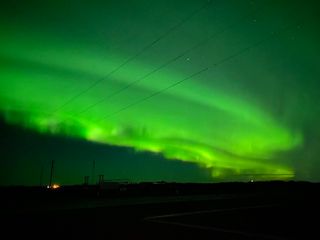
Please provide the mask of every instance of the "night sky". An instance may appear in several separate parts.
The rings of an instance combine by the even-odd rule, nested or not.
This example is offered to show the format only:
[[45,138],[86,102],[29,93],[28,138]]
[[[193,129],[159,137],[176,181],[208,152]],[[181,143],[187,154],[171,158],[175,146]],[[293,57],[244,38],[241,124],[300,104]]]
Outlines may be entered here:
[[54,181],[61,184],[71,184],[82,183],[84,175],[92,176],[92,162],[96,162],[95,175],[104,174],[106,179],[124,179],[135,181],[215,182],[226,181],[273,180],[297,180],[320,181],[320,107],[319,92],[320,14],[316,1],[241,0],[219,1],[189,0],[167,0],[81,1],[71,0],[67,1],[2,1],[0,9],[0,122],[1,136],[0,185],[36,185],[42,182],[47,184],[49,177],[50,161],[55,160]]

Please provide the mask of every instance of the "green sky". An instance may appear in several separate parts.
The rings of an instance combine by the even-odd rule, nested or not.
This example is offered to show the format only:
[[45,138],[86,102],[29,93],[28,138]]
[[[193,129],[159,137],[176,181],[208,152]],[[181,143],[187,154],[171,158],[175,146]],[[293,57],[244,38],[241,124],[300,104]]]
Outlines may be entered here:
[[[80,140],[79,147],[87,143],[110,149],[102,155],[94,146],[89,154],[100,161],[101,167],[113,172],[113,177],[123,177],[134,180],[173,180],[165,173],[174,169],[176,176],[175,181],[231,181],[237,176],[260,179],[288,179],[320,181],[319,144],[320,129],[318,122],[320,116],[318,99],[320,36],[317,25],[319,18],[316,14],[318,7],[315,2],[281,1],[180,1],[176,0],[160,1],[70,1],[10,1],[2,3],[0,14],[0,111],[7,127],[12,126],[25,128],[50,138],[67,137],[70,142]],[[5,184],[11,183],[10,172],[17,166],[27,175],[38,170],[37,161],[32,163],[28,169],[21,167],[27,165],[31,159],[7,154],[2,164],[6,170]],[[143,171],[130,171],[133,162],[140,161],[140,167],[151,166],[155,157],[178,165],[169,165],[153,176]],[[78,178],[66,170],[70,161],[65,147],[59,156],[60,147],[56,147],[56,158],[61,160],[60,182],[77,182]],[[49,156],[35,148],[33,155],[40,161]],[[110,158],[116,152],[127,151],[126,159]],[[83,172],[86,167],[80,164],[75,171]],[[26,143],[16,140],[18,149]],[[192,170],[184,170],[185,166],[194,166]]]

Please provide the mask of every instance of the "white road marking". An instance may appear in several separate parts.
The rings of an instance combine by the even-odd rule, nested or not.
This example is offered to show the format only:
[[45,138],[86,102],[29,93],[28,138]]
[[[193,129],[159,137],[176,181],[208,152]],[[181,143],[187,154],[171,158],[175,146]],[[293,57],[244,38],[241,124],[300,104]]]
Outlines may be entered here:
[[233,234],[241,235],[247,237],[252,237],[260,239],[277,240],[284,240],[284,238],[276,236],[263,234],[258,234],[245,232],[236,230],[232,230],[221,228],[206,226],[197,225],[187,224],[177,222],[173,222],[160,220],[148,220],[149,222],[153,222],[158,223],[172,225],[183,227],[198,229],[203,230],[207,230],[211,231],[222,232],[226,233]]
[[211,231],[223,232],[225,233],[241,235],[247,237],[252,237],[260,239],[279,240],[284,240],[285,238],[280,237],[271,235],[251,233],[241,231],[237,230],[233,230],[215,227],[206,226],[189,224],[182,223],[171,221],[166,221],[162,219],[176,217],[196,215],[200,214],[213,213],[225,212],[229,211],[244,210],[249,209],[264,208],[272,206],[276,206],[276,204],[271,204],[267,205],[262,205],[242,207],[235,208],[217,209],[188,212],[185,212],[173,214],[160,215],[156,216],[148,217],[144,219],[145,221],[163,224],[165,224],[177,226],[190,228]]
[[270,204],[266,205],[248,206],[244,207],[232,208],[219,209],[205,210],[199,211],[185,212],[173,214],[161,215],[149,217],[145,218],[145,220],[149,220],[165,218],[175,217],[192,215],[210,213],[232,211],[238,210],[242,210],[259,208],[263,208],[267,207],[276,206],[275,204]]

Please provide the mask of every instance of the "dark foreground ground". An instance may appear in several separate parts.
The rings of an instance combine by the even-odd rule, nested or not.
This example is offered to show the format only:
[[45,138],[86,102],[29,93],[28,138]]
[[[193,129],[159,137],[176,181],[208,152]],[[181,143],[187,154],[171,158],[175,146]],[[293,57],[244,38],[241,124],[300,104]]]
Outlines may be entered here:
[[231,187],[223,187],[219,190],[187,191],[163,192],[157,195],[154,191],[148,189],[152,194],[146,192],[137,194],[107,194],[98,196],[89,194],[81,196],[77,193],[67,194],[70,190],[63,192],[47,192],[39,194],[36,190],[7,189],[3,190],[1,209],[1,239],[8,239],[319,239],[319,203],[319,184],[295,183],[286,184],[280,183],[253,185],[238,185]]

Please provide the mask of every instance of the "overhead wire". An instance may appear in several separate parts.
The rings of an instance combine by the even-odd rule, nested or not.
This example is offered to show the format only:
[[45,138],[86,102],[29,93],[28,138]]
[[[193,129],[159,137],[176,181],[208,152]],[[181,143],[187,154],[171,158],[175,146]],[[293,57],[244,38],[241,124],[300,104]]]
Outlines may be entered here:
[[170,28],[154,40],[145,46],[135,54],[127,59],[103,77],[96,80],[87,87],[81,91],[74,95],[69,99],[52,112],[52,114],[56,113],[63,109],[66,106],[80,97],[88,92],[99,84],[118,71],[126,65],[135,59],[143,53],[152,47],[164,38],[179,28],[193,17],[204,9],[208,7],[212,2],[213,1],[206,1],[205,3],[201,5],[201,7],[192,12],[175,25]]
[[88,111],[98,105],[130,88],[138,83],[154,74],[162,69],[175,62],[194,50],[206,44],[211,40],[215,38],[229,30],[241,24],[245,20],[250,17],[252,13],[246,15],[236,20],[236,21],[224,28],[219,31],[212,34],[208,37],[193,45],[176,56],[170,59],[156,68],[147,73],[141,77],[129,83],[110,94],[104,97],[103,97],[94,103],[88,106],[76,114],[78,115],[82,114]]
[[287,26],[286,26],[282,29],[281,29],[276,32],[272,32],[265,38],[258,41],[232,54],[209,66],[197,71],[185,78],[179,81],[177,81],[166,87],[154,92],[143,98],[137,100],[114,112],[110,114],[106,115],[100,119],[96,120],[99,122],[107,118],[113,117],[119,113],[124,111],[134,106],[150,99],[160,94],[181,84],[186,81],[194,78],[207,71],[212,68],[214,68],[227,62],[243,54],[251,49],[263,44],[274,37],[275,37],[287,30],[291,27],[296,25],[297,24],[292,24]]

